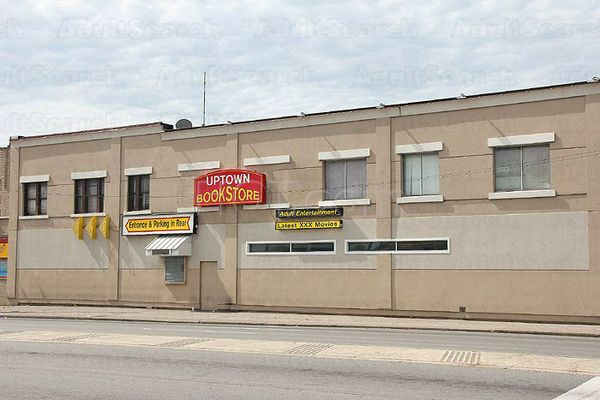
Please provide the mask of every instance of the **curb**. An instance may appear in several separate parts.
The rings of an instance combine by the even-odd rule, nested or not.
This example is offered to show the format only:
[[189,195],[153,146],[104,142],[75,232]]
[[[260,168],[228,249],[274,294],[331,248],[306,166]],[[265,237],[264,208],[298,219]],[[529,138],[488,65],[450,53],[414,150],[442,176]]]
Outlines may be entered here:
[[261,322],[235,321],[236,322],[216,321],[186,321],[151,319],[102,316],[91,316],[87,317],[79,316],[28,315],[0,314],[0,318],[23,319],[69,320],[88,321],[136,322],[145,323],[197,324],[202,325],[221,325],[225,326],[232,325],[257,326],[294,327],[362,329],[388,329],[414,331],[464,332],[483,333],[518,334],[550,336],[578,337],[593,338],[600,338],[600,333],[570,332],[553,332],[530,330],[492,329],[476,328],[413,327],[391,326],[367,326],[343,324],[330,324],[308,323],[297,324],[291,323]]

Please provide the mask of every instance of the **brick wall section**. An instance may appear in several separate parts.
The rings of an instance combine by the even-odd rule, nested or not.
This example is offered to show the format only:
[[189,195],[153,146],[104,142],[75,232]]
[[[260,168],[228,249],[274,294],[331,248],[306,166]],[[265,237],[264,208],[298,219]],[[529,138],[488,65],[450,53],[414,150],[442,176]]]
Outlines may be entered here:
[[9,210],[9,155],[8,148],[0,147],[0,217],[4,217],[8,216]]

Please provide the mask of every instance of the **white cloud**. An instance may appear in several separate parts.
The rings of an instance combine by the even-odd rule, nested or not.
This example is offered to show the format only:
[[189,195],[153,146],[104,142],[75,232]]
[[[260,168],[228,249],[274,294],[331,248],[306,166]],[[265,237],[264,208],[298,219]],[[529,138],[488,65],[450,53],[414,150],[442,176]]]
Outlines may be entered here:
[[3,12],[0,21],[0,144],[6,144],[10,135],[29,135],[162,120],[171,123],[184,116],[200,124],[202,71],[208,70],[207,123],[275,116],[440,97],[584,80],[600,73],[596,68],[600,47],[600,9],[593,0],[576,4],[549,1],[461,2],[378,1],[300,2],[146,1],[14,2],[0,0]]

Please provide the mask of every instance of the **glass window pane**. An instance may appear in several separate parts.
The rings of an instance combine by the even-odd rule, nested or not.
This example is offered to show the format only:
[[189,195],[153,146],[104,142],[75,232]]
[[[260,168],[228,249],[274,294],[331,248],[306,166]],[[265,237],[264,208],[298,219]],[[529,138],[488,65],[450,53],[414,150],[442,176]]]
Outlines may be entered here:
[[92,196],[88,196],[87,199],[87,208],[85,212],[91,213],[94,212],[99,212],[98,207],[98,197],[96,196],[90,197]]
[[43,198],[47,198],[47,183],[43,182],[44,183],[40,183],[40,197]]
[[140,176],[141,184],[141,193],[149,193],[149,175],[142,175],[144,176]]
[[84,197],[80,196],[76,196],[75,203],[75,213],[84,213],[85,211],[85,206]]
[[165,257],[165,282],[172,283],[181,283],[185,281],[185,262],[184,257]]
[[40,214],[42,215],[46,215],[47,213],[47,201],[44,197],[40,202]]
[[397,241],[397,251],[424,251],[447,250],[448,248],[448,240],[420,240],[418,241]]
[[439,153],[423,153],[422,156],[422,195],[434,195],[439,194]]
[[37,215],[37,200],[35,199],[30,199],[32,200],[27,200],[26,207],[26,215]]
[[142,210],[148,210],[150,209],[149,202],[149,194],[147,193],[143,193],[145,194],[142,194],[141,202],[142,202],[141,206]]
[[504,149],[496,149],[494,152],[495,190],[496,192],[521,190],[521,148],[506,148]]
[[359,242],[348,242],[348,252],[365,252],[388,251],[392,251],[396,250],[394,241],[363,241]]
[[248,247],[248,253],[290,253],[290,243],[250,243]]
[[28,184],[25,186],[26,190],[26,198],[29,199],[35,199],[37,194],[37,185],[34,183],[30,184]]
[[421,178],[422,174],[421,167],[421,154],[402,155],[403,169],[403,196],[417,196],[422,194],[421,187]]
[[345,199],[345,163],[344,159],[339,161],[325,161],[325,200]]
[[85,182],[86,184],[85,180],[77,180],[76,183],[76,195],[82,195],[84,192]]
[[334,242],[314,242],[306,243],[292,243],[291,246],[292,246],[291,251],[294,252],[334,252]]
[[366,159],[357,159],[353,160],[346,160],[346,199],[359,199],[366,198],[366,170],[367,166]]
[[550,166],[549,145],[543,145],[541,146],[531,146],[523,147],[523,190],[544,189],[550,189]]
[[93,196],[98,195],[99,187],[98,182],[99,181],[95,179],[91,179],[87,181],[87,195],[89,196]]

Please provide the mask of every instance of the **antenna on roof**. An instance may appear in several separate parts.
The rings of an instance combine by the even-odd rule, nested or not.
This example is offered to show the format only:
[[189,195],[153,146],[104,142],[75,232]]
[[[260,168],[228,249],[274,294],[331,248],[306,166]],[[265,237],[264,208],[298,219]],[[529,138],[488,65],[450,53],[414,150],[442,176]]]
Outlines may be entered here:
[[206,87],[207,73],[208,72],[204,71],[203,76],[203,109],[202,126],[205,126],[206,120]]

